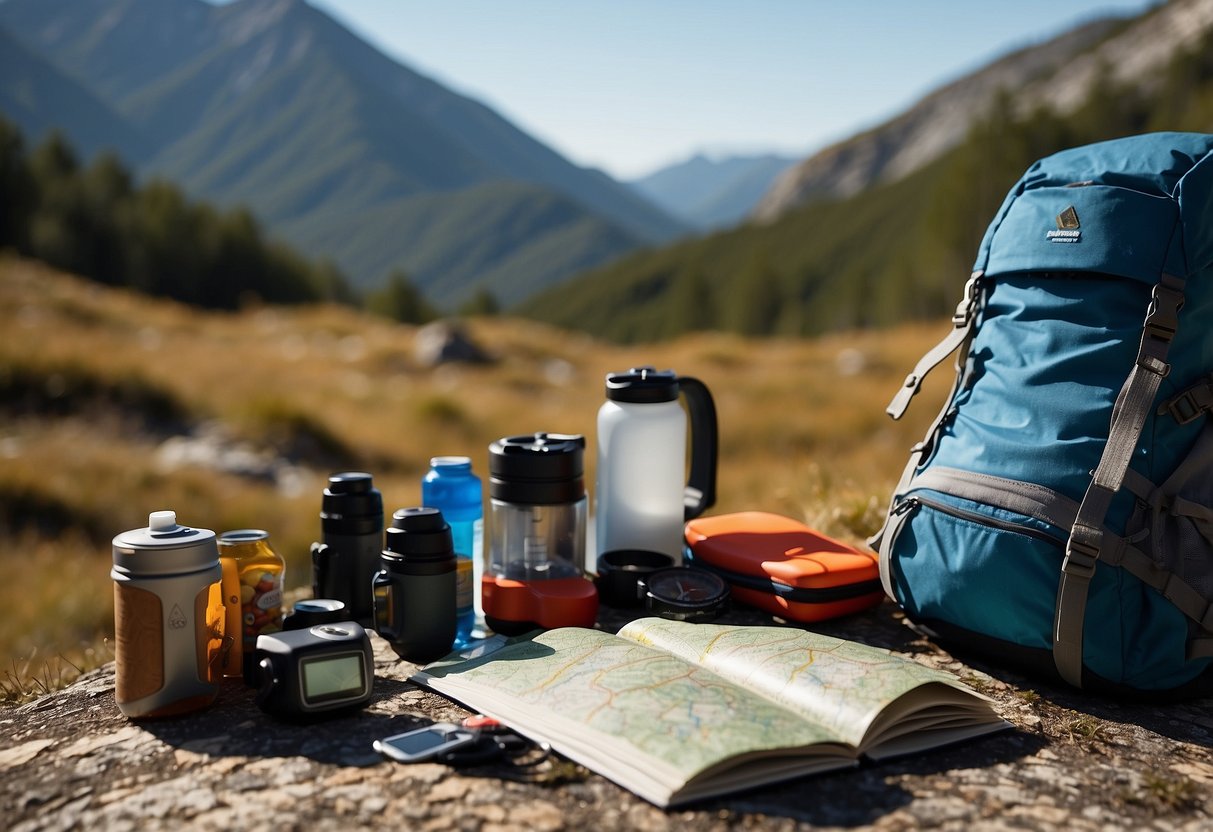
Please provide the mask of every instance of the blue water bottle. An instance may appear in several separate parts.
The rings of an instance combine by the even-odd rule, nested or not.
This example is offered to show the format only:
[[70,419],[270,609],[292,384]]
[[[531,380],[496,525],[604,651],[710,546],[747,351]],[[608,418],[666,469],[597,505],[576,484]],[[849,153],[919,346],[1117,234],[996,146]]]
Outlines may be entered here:
[[439,509],[450,527],[456,557],[456,602],[457,624],[455,648],[466,646],[476,634],[484,635],[483,613],[480,601],[480,583],[483,570],[483,502],[481,481],[472,471],[471,458],[460,456],[439,456],[431,459],[431,469],[422,480],[422,504]]

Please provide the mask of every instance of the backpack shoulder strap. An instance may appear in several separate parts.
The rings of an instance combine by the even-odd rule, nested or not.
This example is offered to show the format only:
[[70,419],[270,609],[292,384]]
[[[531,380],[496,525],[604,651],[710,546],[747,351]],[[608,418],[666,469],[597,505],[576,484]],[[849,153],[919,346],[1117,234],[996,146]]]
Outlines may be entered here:
[[955,379],[952,392],[945,400],[940,411],[929,428],[923,441],[913,447],[901,478],[893,493],[883,526],[866,543],[878,553],[879,571],[884,591],[889,598],[896,601],[891,571],[890,552],[905,516],[897,513],[897,500],[907,490],[918,468],[929,455],[941,426],[946,418],[953,398],[959,390],[964,378],[964,368],[969,346],[974,336],[980,306],[982,271],[974,271],[965,285],[964,294],[952,318],[953,328],[947,336],[921,358],[885,411],[895,420],[900,419],[919,389],[925,376],[954,352],[959,351],[955,363]]
[[904,414],[912,399],[919,391],[924,380],[928,374],[972,337],[979,290],[978,282],[983,275],[983,271],[974,271],[965,285],[964,294],[952,317],[953,329],[920,359],[886,409],[886,413],[895,420],[899,420]]
[[1164,273],[1153,291],[1136,362],[1117,398],[1112,414],[1108,439],[1098,466],[1086,491],[1067,543],[1056,603],[1053,652],[1058,673],[1070,684],[1082,688],[1084,618],[1089,586],[1104,543],[1104,520],[1113,498],[1121,487],[1145,422],[1152,408],[1161,382],[1171,369],[1165,358],[1178,327],[1178,313],[1184,302],[1184,279]]

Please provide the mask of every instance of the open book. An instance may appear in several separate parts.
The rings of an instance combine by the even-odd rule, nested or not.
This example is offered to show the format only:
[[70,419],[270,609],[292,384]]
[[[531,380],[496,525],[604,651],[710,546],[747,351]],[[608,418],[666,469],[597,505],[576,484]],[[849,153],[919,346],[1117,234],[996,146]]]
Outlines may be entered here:
[[563,628],[511,639],[495,639],[424,667],[412,679],[501,721],[662,807],[857,764],[860,754],[876,759],[916,752],[1010,727],[992,711],[990,701],[949,675],[882,650],[789,627],[751,627],[686,623],[647,617],[630,623],[617,636],[589,629]]

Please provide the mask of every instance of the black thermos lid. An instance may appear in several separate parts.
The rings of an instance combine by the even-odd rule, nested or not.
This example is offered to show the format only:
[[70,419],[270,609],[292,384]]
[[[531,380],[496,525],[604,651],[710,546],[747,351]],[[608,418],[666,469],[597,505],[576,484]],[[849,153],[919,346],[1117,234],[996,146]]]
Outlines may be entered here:
[[371,474],[362,472],[344,472],[331,475],[328,480],[328,485],[323,492],[321,517],[324,530],[331,534],[349,535],[378,534],[382,529],[384,512],[381,492],[373,486]]
[[390,558],[394,555],[408,562],[439,561],[454,558],[451,530],[439,509],[427,507],[401,508],[393,514],[392,524],[385,532],[385,557]]
[[680,390],[677,375],[671,370],[658,370],[650,366],[629,369],[623,373],[611,373],[606,376],[605,394],[608,400],[633,403],[658,403],[678,400]]

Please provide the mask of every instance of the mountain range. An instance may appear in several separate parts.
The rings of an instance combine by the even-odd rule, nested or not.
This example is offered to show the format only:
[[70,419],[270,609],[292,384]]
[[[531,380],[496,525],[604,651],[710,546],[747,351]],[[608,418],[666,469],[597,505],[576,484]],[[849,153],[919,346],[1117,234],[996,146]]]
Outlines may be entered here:
[[1173,0],[1131,20],[1112,17],[1090,21],[1046,42],[1016,51],[935,90],[889,121],[810,156],[787,170],[758,203],[753,214],[758,221],[771,221],[814,199],[852,196],[876,185],[901,179],[944,155],[963,141],[973,122],[989,109],[992,99],[1001,91],[1009,92],[1020,115],[1039,108],[1062,113],[1075,112],[1095,85],[1120,85],[1148,89],[1161,83],[1161,71],[1175,54],[1193,48],[1213,25],[1213,3],[1203,0]]
[[0,111],[35,141],[54,125],[86,154],[112,148],[144,178],[163,177],[221,205],[248,204],[271,230],[309,254],[331,257],[364,289],[401,269],[435,303],[448,309],[486,288],[507,308],[550,322],[631,341],[708,328],[800,334],[935,315],[946,311],[989,214],[1027,163],[1065,146],[1149,129],[1213,130],[1213,0],[1173,0],[1134,18],[1093,20],[1046,42],[1011,53],[927,95],[895,118],[798,162],[774,156],[715,160],[700,156],[627,185],[572,164],[492,111],[378,52],[302,0],[241,0],[221,5],[194,0],[0,0]]
[[516,311],[544,321],[627,342],[672,337],[694,329],[797,336],[946,315],[955,305],[982,233],[1008,190],[1034,160],[1065,148],[1136,133],[1171,130],[1213,133],[1213,0],[1172,0],[1135,18],[1092,21],[1045,43],[1011,54],[930,94],[893,119],[796,164],[778,178],[749,223],[654,250],[642,250],[528,299]]
[[669,213],[693,227],[706,230],[725,228],[745,220],[772,186],[778,176],[797,162],[797,158],[769,154],[712,158],[701,153],[685,161],[664,167],[645,176],[631,181],[631,185]]
[[54,125],[86,153],[108,147],[144,176],[173,180],[191,195],[224,205],[247,204],[270,229],[308,254],[330,256],[360,287],[372,287],[399,268],[436,303],[452,305],[485,287],[505,304],[643,245],[663,243],[685,232],[684,225],[628,187],[598,171],[577,167],[485,106],[389,59],[303,0],[241,0],[220,6],[197,0],[8,0],[0,5],[0,110],[35,141]]

